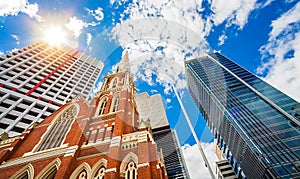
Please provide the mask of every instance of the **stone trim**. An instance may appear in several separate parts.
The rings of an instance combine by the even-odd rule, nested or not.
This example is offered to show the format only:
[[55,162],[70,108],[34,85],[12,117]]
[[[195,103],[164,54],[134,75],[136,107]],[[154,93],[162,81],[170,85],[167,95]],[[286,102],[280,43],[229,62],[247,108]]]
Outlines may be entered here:
[[121,136],[116,136],[112,138],[111,141],[109,148],[110,147],[111,148],[112,147],[116,147],[120,146],[121,138]]
[[148,135],[148,131],[141,131],[143,132],[138,132],[138,143],[143,142],[147,142]]
[[77,161],[82,160],[89,158],[91,158],[99,156],[108,154],[108,152],[102,152],[104,153],[100,153],[86,156],[80,157],[79,157],[76,159]]
[[[25,137],[21,136],[23,137],[18,136],[17,137],[9,138],[4,140],[0,142],[0,145],[9,144],[13,143],[15,140],[22,139]],[[2,145],[1,147],[3,147]]]
[[105,172],[106,173],[112,172],[116,172],[117,171],[116,168],[108,168],[110,169],[106,169]]
[[75,153],[78,148],[78,145],[74,146],[72,146],[68,148],[67,149],[66,153],[65,153],[64,157],[68,157],[69,156],[73,157]]
[[151,165],[148,163],[140,163],[142,164],[138,164],[137,167],[139,168],[143,167],[147,167]]
[[82,145],[80,149],[83,150],[81,149],[85,149],[97,146],[99,145],[108,144],[112,141],[110,140],[105,140],[103,141],[98,141],[95,143],[89,143],[86,145]]
[[74,150],[74,147],[79,147],[77,146],[73,146],[68,148],[67,146],[63,146],[59,148],[55,148],[51,150],[46,150],[34,153],[30,152],[24,154],[23,157],[18,158],[7,161],[0,165],[0,169],[2,169],[22,164],[40,160],[47,158],[53,157],[66,154],[67,153],[71,150],[71,151]]

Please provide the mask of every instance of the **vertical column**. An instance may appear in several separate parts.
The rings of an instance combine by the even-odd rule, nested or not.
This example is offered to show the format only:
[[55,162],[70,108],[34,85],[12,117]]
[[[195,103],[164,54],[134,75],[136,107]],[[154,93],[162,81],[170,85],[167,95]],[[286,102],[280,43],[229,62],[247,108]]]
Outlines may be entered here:
[[150,153],[148,141],[148,132],[146,131],[140,131],[138,135],[138,157],[139,161],[138,162],[138,178],[152,178],[151,175],[150,160],[149,155]]
[[85,144],[86,146],[88,144],[91,136],[92,130],[90,130],[88,134],[87,140]]
[[96,131],[95,138],[94,139],[94,143],[96,143],[98,138],[100,128],[99,130],[99,127]]
[[100,91],[104,91],[102,90],[106,89],[107,82],[108,78],[106,77],[105,76],[104,81],[103,83]]

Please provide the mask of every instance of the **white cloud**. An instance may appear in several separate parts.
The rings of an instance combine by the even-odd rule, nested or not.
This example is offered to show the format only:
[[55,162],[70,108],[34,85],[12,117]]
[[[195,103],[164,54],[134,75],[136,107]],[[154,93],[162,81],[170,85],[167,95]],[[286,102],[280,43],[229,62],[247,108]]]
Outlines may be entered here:
[[170,103],[171,101],[170,97],[169,99],[168,97],[166,100],[166,103]]
[[227,22],[227,26],[236,25],[241,29],[242,29],[247,22],[248,21],[248,17],[251,11],[255,9],[256,0],[246,0],[232,1],[216,0],[212,0],[211,9],[213,11],[213,15],[211,17],[212,22],[213,21],[214,25],[219,25],[226,21]]
[[271,27],[272,25],[272,30],[270,34],[269,35],[269,41],[273,40],[282,33],[287,30],[291,30],[293,29],[288,29],[295,27],[291,24],[299,22],[300,18],[300,2],[297,4],[296,4],[294,8],[293,8],[289,11],[282,15],[280,18],[273,21],[272,22]]
[[152,94],[157,93],[159,92],[155,89],[153,89],[150,91]]
[[257,5],[261,8],[264,8],[272,3],[274,0],[268,0],[265,2],[260,3]]
[[20,49],[16,48],[14,48],[9,51],[6,51],[6,54],[9,54]]
[[294,2],[295,1],[297,0],[285,0],[285,2],[290,3]]
[[128,1],[129,0],[110,0],[110,4],[112,5],[115,4],[120,5]]
[[[258,0],[244,0],[232,1],[216,0],[212,0],[210,9],[213,13],[208,17],[207,21],[206,26],[210,27],[211,30],[211,26],[218,26],[224,23],[225,23],[225,30],[231,26],[235,26],[240,30],[244,28],[245,24],[247,24],[248,20],[250,16],[251,12],[257,9],[262,9],[271,4],[274,0],[265,0],[258,2],[256,1]],[[219,44],[217,45],[223,45],[227,37],[227,36],[225,32],[219,38]]]
[[265,60],[257,70],[258,74],[266,74],[264,79],[282,91],[286,93],[293,98],[300,101],[299,88],[300,90],[300,27],[299,29],[300,21],[300,1],[295,6],[275,20],[271,23],[272,30],[269,35],[268,43],[261,47],[260,51],[262,55],[262,59]]
[[[185,145],[181,147],[190,176],[193,179],[209,179],[211,178],[208,170],[205,166],[205,164],[202,158],[199,150],[196,144],[192,146],[185,144]],[[201,145],[205,153],[208,160],[213,171],[215,171],[216,166],[215,162],[218,160],[214,152],[214,144],[212,143],[202,143]]]
[[4,54],[4,52],[2,51],[0,51],[0,56],[3,56]]
[[[199,1],[195,0],[154,0],[150,1],[142,0],[141,1],[133,0],[133,2],[125,5],[124,13],[120,15],[120,22],[112,29],[112,36],[124,49],[128,49],[132,68],[131,69],[137,79],[143,80],[151,84],[159,83],[165,87],[165,93],[169,93],[171,89],[170,84],[174,84],[177,89],[184,89],[186,84],[185,81],[184,60],[202,56],[209,48],[205,39],[211,32],[213,26],[217,26],[225,22],[226,27],[235,26],[242,29],[248,21],[250,13],[256,9],[264,7],[270,4],[273,0],[264,0],[258,4],[255,0],[226,1],[220,0],[212,0],[211,5],[212,15],[206,18],[203,14],[202,0]],[[225,33],[219,37],[219,45],[223,45],[228,35]],[[111,5],[117,2],[112,0]],[[123,3],[122,0],[117,3]]]
[[66,28],[73,32],[75,36],[75,37],[79,37],[80,33],[81,35],[82,30],[86,25],[86,23],[74,16],[75,17],[71,17],[68,23],[65,24]]
[[95,26],[99,24],[101,22],[85,22],[77,17],[75,16],[74,16],[69,19],[69,20],[65,25],[65,26],[68,30],[72,31],[75,37],[78,38],[82,32],[83,29],[88,27],[91,26]]
[[227,38],[228,37],[224,34],[218,37],[220,38],[218,39],[219,41],[218,45],[220,46],[224,44],[224,43]]
[[86,34],[87,38],[87,41],[86,42],[88,46],[91,42],[92,38],[92,34],[90,33],[88,33]]
[[11,34],[11,37],[16,40],[16,44],[19,45],[20,43],[20,37],[14,34]]
[[94,16],[97,21],[99,21],[103,20],[104,16],[103,9],[100,7],[98,7],[94,12]]
[[173,101],[169,98],[168,98],[164,101],[166,101],[167,109],[170,109],[174,107],[169,104]]
[[152,84],[158,83],[165,86],[165,93],[169,93],[171,89],[170,83],[181,89],[185,88],[184,69],[184,60],[188,58],[198,57],[207,52],[209,48],[204,38],[208,31],[205,25],[205,20],[203,20],[200,13],[202,10],[201,1],[167,1],[157,0],[149,1],[145,1],[134,2],[127,7],[121,17],[121,23],[117,24],[112,31],[113,37],[124,49],[128,49],[131,66],[131,71],[135,74],[136,79],[140,79]]
[[103,10],[101,7],[99,7],[95,10],[93,10],[87,9],[88,13],[92,15],[97,21],[100,21],[104,19],[104,15]]
[[38,4],[34,3],[35,4],[31,4],[27,1],[29,0],[4,0],[0,1],[0,16],[17,16],[20,12],[26,14],[30,17],[36,19],[37,21],[41,21],[42,19],[38,14],[37,16],[38,8]]
[[170,109],[174,107],[175,106],[168,106],[167,109]]
[[102,81],[98,81],[98,82],[94,87],[92,91],[93,94],[95,94],[100,91],[101,88],[103,83]]

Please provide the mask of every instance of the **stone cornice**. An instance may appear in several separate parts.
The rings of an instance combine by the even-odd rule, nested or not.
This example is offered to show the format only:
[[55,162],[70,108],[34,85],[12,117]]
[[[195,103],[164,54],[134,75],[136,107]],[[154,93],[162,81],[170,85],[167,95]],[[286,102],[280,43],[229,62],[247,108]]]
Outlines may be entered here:
[[140,165],[139,163],[137,167],[139,168],[143,167],[147,167],[151,165],[148,163],[141,163]]
[[116,168],[108,168],[110,169],[106,169],[105,172],[106,173],[112,172],[116,172]]
[[4,162],[0,165],[0,169],[2,169],[14,166],[19,165],[26,163],[30,163],[31,162],[40,160],[57,156],[63,155],[70,156],[74,155],[75,152],[78,147],[79,146],[73,146],[69,147],[67,146],[63,146],[61,147],[42,151],[33,153],[31,152],[25,153],[22,157],[10,160],[6,162]]
[[103,141],[98,141],[95,143],[90,143],[86,145],[82,145],[80,149],[86,149],[98,146],[100,145],[101,146],[107,144],[108,146],[111,142],[111,140],[105,140]]
[[76,159],[77,161],[82,160],[89,158],[91,158],[103,155],[107,155],[109,153],[107,152],[102,152],[100,153],[99,153],[91,155],[79,157]]
[[3,146],[2,147],[1,145],[10,144],[14,142],[16,140],[25,138],[22,136],[23,137],[17,136],[15,137],[9,138],[2,141],[1,140],[0,145],[2,148]]

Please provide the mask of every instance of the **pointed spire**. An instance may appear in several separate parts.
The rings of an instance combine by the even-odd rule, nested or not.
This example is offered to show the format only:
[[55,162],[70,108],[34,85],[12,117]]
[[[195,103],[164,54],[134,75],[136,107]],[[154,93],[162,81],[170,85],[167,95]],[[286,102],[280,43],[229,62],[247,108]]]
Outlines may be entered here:
[[151,129],[150,119],[144,120],[142,118],[139,125],[139,129]]
[[125,53],[122,58],[116,69],[116,73],[130,71],[130,65],[128,55],[128,51],[125,51]]

